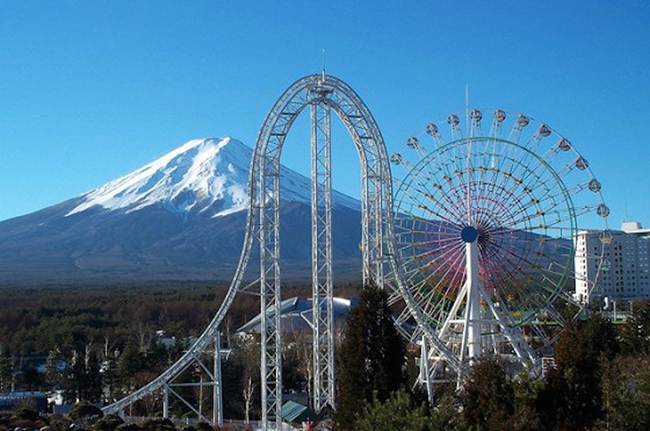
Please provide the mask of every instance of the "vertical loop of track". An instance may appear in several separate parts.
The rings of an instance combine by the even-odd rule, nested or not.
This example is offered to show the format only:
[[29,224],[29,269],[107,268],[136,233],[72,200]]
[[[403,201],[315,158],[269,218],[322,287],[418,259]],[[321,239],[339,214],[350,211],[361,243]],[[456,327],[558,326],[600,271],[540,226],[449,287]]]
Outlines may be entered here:
[[[340,79],[322,74],[305,76],[293,84],[281,95],[268,114],[259,133],[251,162],[249,176],[249,203],[244,241],[239,263],[227,294],[211,322],[200,337],[180,359],[153,381],[124,398],[103,408],[105,414],[119,412],[132,403],[156,392],[172,381],[208,348],[218,331],[219,326],[238,292],[245,288],[243,281],[255,242],[260,246],[260,267],[259,280],[262,316],[261,338],[262,344],[262,422],[266,428],[281,415],[282,393],[281,321],[279,312],[281,299],[280,252],[280,154],[287,135],[295,120],[306,107],[316,105],[332,109],[341,120],[351,136],[359,155],[362,180],[361,200],[362,208],[362,258],[364,283],[372,281],[381,286],[389,286],[401,294],[421,331],[449,362],[452,368],[459,368],[457,360],[438,339],[406,287],[404,276],[395,259],[391,177],[390,166],[383,137],[371,113],[355,91]],[[389,281],[386,277],[389,264],[393,276]],[[325,349],[321,349],[324,355],[332,355]],[[331,305],[331,298],[324,302]]]

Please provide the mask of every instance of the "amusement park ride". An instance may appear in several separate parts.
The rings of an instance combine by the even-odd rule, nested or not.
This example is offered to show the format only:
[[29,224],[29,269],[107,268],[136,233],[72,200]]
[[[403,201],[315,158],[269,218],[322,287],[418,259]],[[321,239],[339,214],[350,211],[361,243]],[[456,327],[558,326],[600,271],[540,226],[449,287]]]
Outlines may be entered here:
[[[246,231],[239,264],[225,299],[207,329],[178,361],[147,385],[103,409],[105,413],[120,413],[137,400],[162,393],[164,418],[169,416],[169,396],[177,398],[200,419],[213,424],[223,423],[219,326],[238,293],[258,293],[261,305],[261,412],[263,429],[279,429],[282,415],[282,349],[281,304],[280,219],[280,159],[284,142],[296,118],[308,107],[311,122],[312,270],[313,410],[335,409],[332,241],[331,114],[337,115],[348,130],[358,153],[361,168],[362,254],[364,283],[372,281],[388,290],[391,303],[399,312],[395,324],[409,341],[421,345],[420,381],[431,395],[436,381],[462,380],[466,369],[485,352],[506,356],[532,374],[540,370],[542,353],[552,340],[544,326],[549,320],[561,324],[567,315],[557,312],[557,303],[573,305],[577,316],[581,309],[565,288],[573,276],[574,240],[580,215],[594,211],[605,219],[609,211],[602,201],[599,182],[593,177],[587,162],[568,140],[547,126],[523,115],[494,110],[489,133],[482,133],[483,112],[476,109],[465,113],[465,132],[459,115],[452,114],[442,121],[429,123],[420,135],[411,136],[406,143],[408,154],[393,153],[389,158],[381,132],[368,108],[351,87],[324,72],[294,82],[273,105],[259,132],[250,166]],[[207,387],[212,390],[212,411],[210,416],[182,396],[179,386]],[[201,371],[200,382],[179,382],[179,376],[192,367]],[[507,121],[514,121],[509,134],[502,136]],[[211,367],[205,364],[208,355],[213,355]],[[597,259],[601,258],[599,251],[589,251]]]

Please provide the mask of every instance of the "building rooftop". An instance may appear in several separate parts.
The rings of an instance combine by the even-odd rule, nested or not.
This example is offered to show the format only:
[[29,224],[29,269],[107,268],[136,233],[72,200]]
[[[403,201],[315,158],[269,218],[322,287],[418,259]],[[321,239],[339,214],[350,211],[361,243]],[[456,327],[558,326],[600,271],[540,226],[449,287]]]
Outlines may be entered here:
[[632,234],[637,235],[644,237],[650,237],[650,229],[644,229],[640,222],[623,222],[621,228],[622,231],[628,234]]
[[310,409],[306,406],[296,402],[290,400],[283,404],[282,409],[282,414],[283,420],[293,423],[300,423],[306,421],[306,420],[315,418],[316,414]]
[[[282,319],[283,330],[294,331],[305,330],[309,329],[309,322],[311,321],[312,299],[300,300],[296,297],[283,300],[280,305],[280,311]],[[333,300],[333,313],[336,326],[337,325],[343,324],[350,310],[358,304],[358,299],[354,298],[343,298],[335,297]],[[258,315],[239,328],[235,332],[260,332],[261,315]],[[274,316],[275,312],[274,308],[269,306],[270,316]]]

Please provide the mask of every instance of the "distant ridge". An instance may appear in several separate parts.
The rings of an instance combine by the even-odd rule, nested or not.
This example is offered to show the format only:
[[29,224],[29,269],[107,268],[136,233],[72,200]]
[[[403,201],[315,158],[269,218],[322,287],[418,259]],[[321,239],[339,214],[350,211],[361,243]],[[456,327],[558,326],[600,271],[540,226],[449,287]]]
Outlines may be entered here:
[[[0,222],[0,284],[23,283],[34,284],[49,283],[110,282],[118,280],[229,280],[240,255],[248,203],[247,184],[252,149],[230,137],[220,138],[195,139],[135,171],[72,199],[30,214]],[[301,279],[310,273],[310,214],[311,184],[309,179],[283,166],[281,177],[282,190],[281,201],[282,260],[287,276]],[[334,257],[342,278],[355,278],[360,270],[360,202],[335,190],[333,197]]]

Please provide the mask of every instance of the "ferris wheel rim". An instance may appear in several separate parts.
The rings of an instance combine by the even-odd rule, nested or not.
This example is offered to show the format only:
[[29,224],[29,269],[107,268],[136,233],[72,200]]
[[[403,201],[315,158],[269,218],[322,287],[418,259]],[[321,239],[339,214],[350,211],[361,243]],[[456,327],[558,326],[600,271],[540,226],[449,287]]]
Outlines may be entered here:
[[[406,176],[412,184],[414,180],[409,173],[437,157],[438,153],[443,152],[450,148],[471,142],[495,141],[507,145],[512,145],[531,156],[549,172],[560,189],[567,205],[571,209],[569,219],[571,236],[572,238],[578,230],[577,215],[571,194],[567,186],[552,166],[539,154],[522,144],[508,139],[486,135],[464,136],[435,147],[410,168]],[[571,259],[575,254],[575,246],[571,240],[570,250],[562,268],[562,275],[559,281],[554,284],[554,291],[547,298],[544,305],[534,312],[530,313],[528,317],[519,320],[519,325],[523,325],[537,317],[545,308],[557,298],[563,286],[570,277],[571,273]],[[404,197],[401,192],[405,185],[404,180],[397,185],[393,207],[399,224],[400,210]],[[603,202],[602,192],[598,190],[597,194],[599,203]],[[589,176],[595,180],[592,170],[588,167]],[[580,152],[571,146],[574,153],[580,157]],[[553,131],[558,137],[566,139],[557,132]],[[400,234],[396,232],[395,237],[399,238]]]

